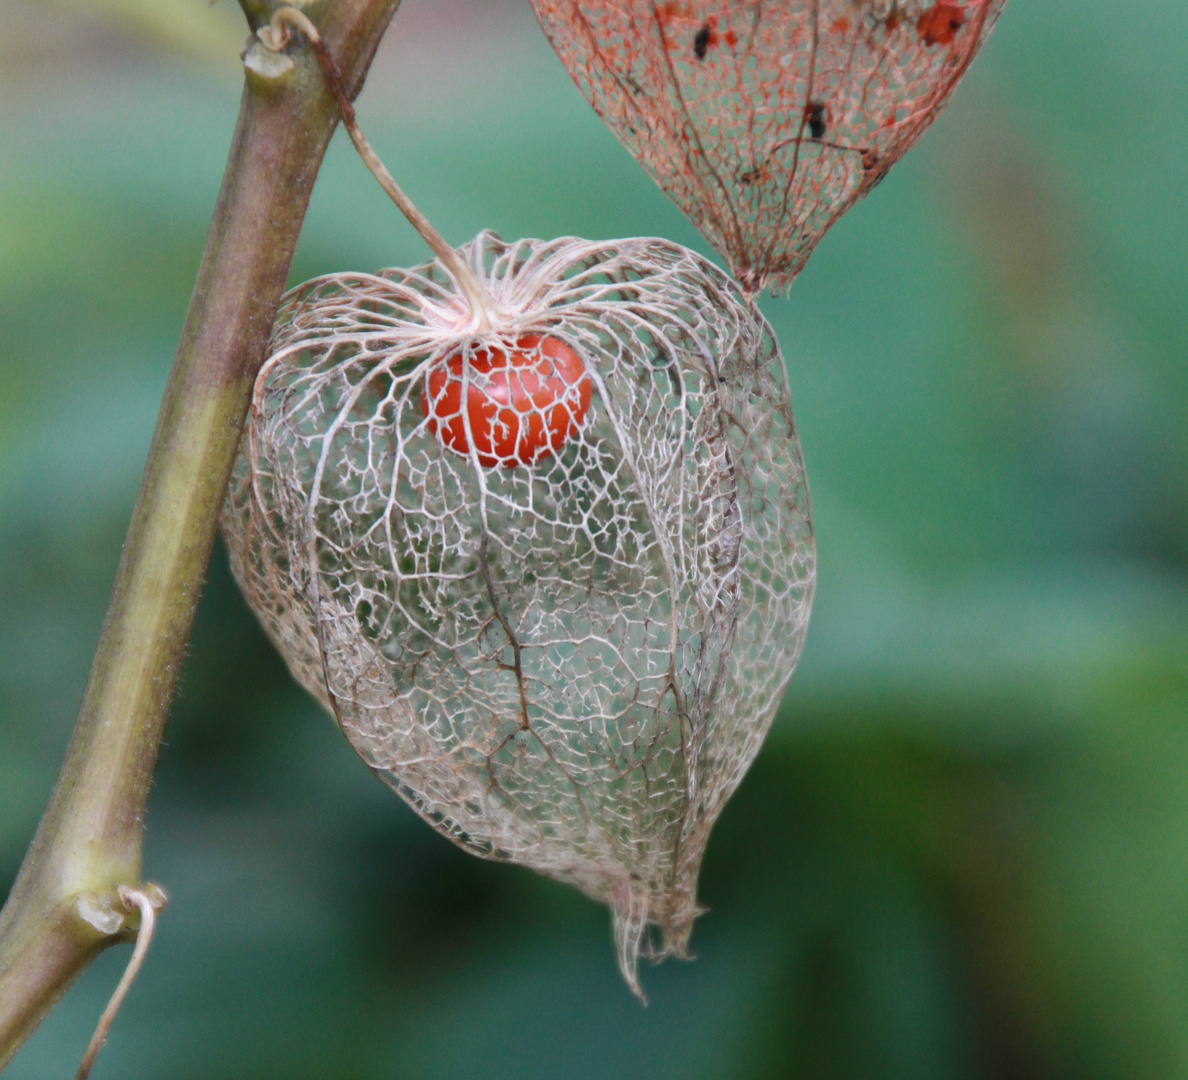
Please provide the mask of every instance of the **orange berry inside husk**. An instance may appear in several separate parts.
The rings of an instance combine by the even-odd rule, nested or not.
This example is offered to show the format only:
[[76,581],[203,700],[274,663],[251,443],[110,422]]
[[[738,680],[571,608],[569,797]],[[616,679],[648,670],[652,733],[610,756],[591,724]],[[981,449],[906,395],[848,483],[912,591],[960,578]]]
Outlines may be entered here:
[[[577,352],[556,338],[533,334],[518,337],[513,350],[493,347],[476,348],[467,358],[460,350],[430,369],[426,377],[420,404],[429,429],[447,449],[467,458],[471,453],[471,444],[482,467],[530,465],[560,450],[581,425],[590,407],[593,385]],[[463,410],[464,383],[467,401]]]

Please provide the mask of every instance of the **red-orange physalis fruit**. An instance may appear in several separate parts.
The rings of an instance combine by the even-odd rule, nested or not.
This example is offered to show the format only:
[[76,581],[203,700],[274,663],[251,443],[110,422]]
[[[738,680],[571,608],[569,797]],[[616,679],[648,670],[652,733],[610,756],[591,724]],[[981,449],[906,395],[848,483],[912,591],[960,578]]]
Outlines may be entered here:
[[592,386],[582,361],[574,351],[558,339],[534,334],[518,337],[514,349],[483,347],[456,353],[429,370],[420,403],[429,430],[451,451],[469,458],[472,446],[482,467],[529,465],[560,449],[581,426],[591,403]]
[[991,31],[1006,0],[702,0],[698,2],[643,0],[532,0],[539,20],[576,84],[616,135],[722,255],[746,293],[788,287],[828,228],[850,207],[872,189],[938,115]]

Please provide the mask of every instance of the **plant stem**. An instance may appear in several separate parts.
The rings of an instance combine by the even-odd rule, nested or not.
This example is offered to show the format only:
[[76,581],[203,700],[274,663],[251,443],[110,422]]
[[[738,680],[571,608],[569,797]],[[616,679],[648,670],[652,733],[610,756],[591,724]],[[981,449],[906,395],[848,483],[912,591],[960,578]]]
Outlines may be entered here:
[[[0,1069],[7,1062],[65,990],[105,946],[131,938],[116,890],[140,885],[142,820],[163,728],[212,545],[219,511],[241,434],[255,376],[261,363],[314,181],[339,113],[311,51],[296,41],[289,54],[253,67],[250,50],[239,119],[199,274],[162,406],[109,607],[75,729],[53,794],[0,917]],[[398,0],[338,0],[308,6],[350,92],[357,93]],[[240,0],[253,30],[267,23],[275,6],[263,0]]]

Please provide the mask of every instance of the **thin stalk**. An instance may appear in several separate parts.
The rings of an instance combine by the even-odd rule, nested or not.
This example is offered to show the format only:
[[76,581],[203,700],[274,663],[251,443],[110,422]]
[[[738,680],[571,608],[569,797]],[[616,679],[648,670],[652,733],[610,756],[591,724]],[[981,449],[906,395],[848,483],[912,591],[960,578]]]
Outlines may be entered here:
[[334,58],[326,47],[317,28],[303,12],[293,7],[285,6],[275,10],[269,27],[258,32],[261,41],[269,48],[278,52],[290,43],[289,26],[295,28],[305,35],[315,52],[328,86],[338,105],[342,121],[361,159],[385,192],[450,273],[466,297],[479,328],[489,328],[492,321],[491,298],[471,268],[418,209],[399,186],[369,143],[358,124],[356,114]]
[[138,910],[140,914],[140,925],[137,935],[134,950],[125,971],[99,1021],[74,1080],[87,1080],[98,1054],[105,1043],[112,1024],[143,963],[154,936],[156,911],[152,898],[142,891],[121,886],[118,891],[123,906],[130,910]]
[[[54,792],[0,917],[0,1069],[4,1066],[64,991],[105,946],[131,938],[117,890],[139,887],[143,815],[165,720],[214,538],[217,518],[240,438],[255,375],[259,369],[318,168],[339,116],[314,55],[302,48],[262,63],[249,49],[245,55],[246,78],[239,119],[198,278],[162,406],[107,615],[78,718]],[[398,0],[339,0],[309,9],[321,13],[319,31],[349,90],[357,93]],[[264,0],[240,0],[253,31],[269,22],[274,6]]]

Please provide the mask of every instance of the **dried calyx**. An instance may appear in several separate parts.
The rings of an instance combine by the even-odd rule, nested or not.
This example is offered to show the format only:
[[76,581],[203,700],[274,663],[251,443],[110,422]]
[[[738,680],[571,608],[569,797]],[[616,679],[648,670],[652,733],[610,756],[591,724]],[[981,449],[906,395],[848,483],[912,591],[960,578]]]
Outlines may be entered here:
[[[657,952],[683,955],[696,909],[695,880],[710,828],[757,751],[795,664],[808,616],[815,567],[808,502],[782,358],[768,325],[728,277],[693,252],[662,240],[503,242],[486,233],[464,251],[505,322],[477,336],[442,317],[457,305],[456,283],[440,266],[318,278],[289,294],[278,321],[221,521],[235,574],[249,602],[301,683],[331,710],[362,759],[436,828],[477,854],[526,864],[611,905],[622,973],[637,992],[636,962],[649,924],[660,928]],[[499,368],[489,358],[518,351],[557,395],[528,407],[524,429],[564,434],[529,453],[496,420],[484,436],[465,392],[489,392]],[[444,391],[455,357],[467,381],[452,400]]]
[[660,239],[503,241],[487,233],[455,252],[411,205],[363,139],[333,63],[308,18],[282,7],[259,38],[279,56],[296,26],[315,50],[353,141],[373,173],[439,257],[422,268],[316,278],[287,295],[277,319],[221,519],[233,570],[247,599],[299,681],[330,710],[360,756],[432,825],[475,854],[529,865],[611,905],[620,968],[636,994],[638,955],[684,954],[697,909],[696,877],[711,827],[759,748],[796,661],[808,619],[815,565],[807,492],[781,355],[769,326],[733,280],[695,253]]
[[532,0],[541,24],[577,85],[605,122],[721,254],[747,292],[787,288],[830,226],[877,184],[939,114],[992,29],[1005,0],[784,0],[776,5],[739,0],[712,3],[645,0]]

